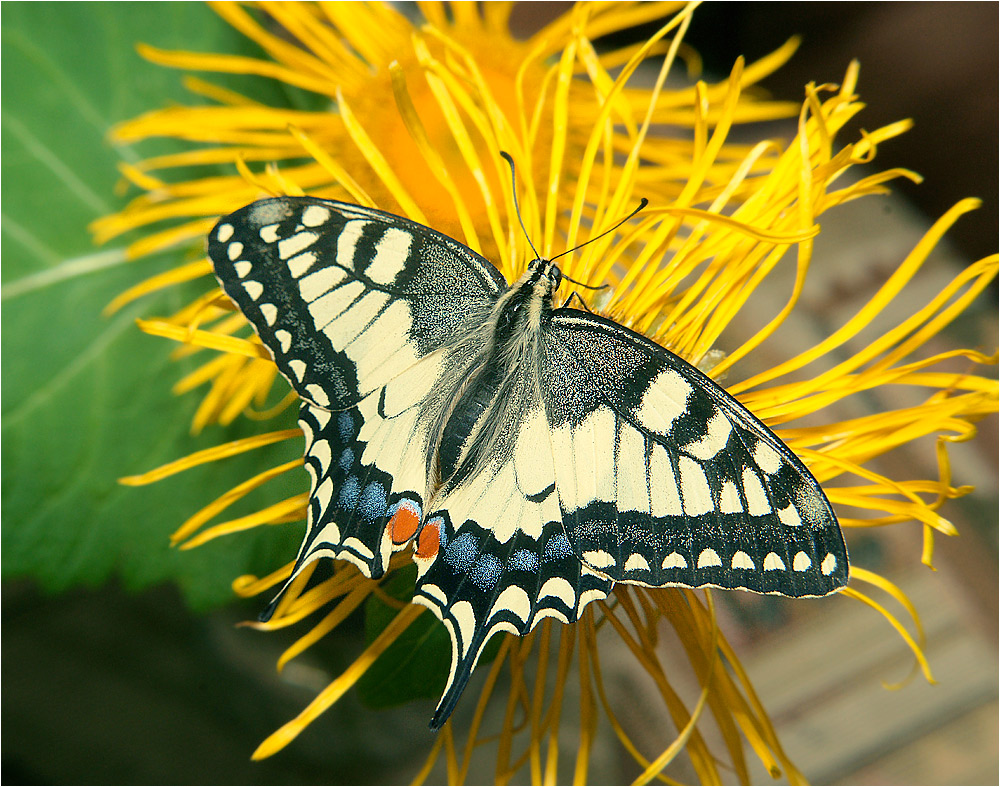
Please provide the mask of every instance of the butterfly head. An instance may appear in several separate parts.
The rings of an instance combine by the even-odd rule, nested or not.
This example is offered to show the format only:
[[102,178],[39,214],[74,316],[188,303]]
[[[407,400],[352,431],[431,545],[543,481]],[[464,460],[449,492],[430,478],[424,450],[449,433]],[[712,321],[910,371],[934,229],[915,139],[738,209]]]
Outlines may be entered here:
[[562,283],[563,275],[559,267],[551,261],[539,258],[530,262],[524,279],[529,282],[535,295],[551,303],[555,293]]
[[532,335],[537,332],[546,315],[552,312],[554,295],[561,283],[563,276],[559,268],[548,260],[537,258],[528,263],[527,269],[518,281],[514,283],[498,301],[494,310],[495,340],[500,347],[511,341],[520,342],[526,337],[525,330]]

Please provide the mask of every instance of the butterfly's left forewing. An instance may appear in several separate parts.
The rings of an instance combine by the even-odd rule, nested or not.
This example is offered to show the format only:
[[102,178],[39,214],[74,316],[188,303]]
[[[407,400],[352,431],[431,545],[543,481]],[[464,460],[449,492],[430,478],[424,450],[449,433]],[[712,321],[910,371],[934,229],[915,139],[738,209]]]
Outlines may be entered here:
[[242,311],[272,355],[279,370],[304,400],[331,411],[353,406],[429,354],[453,343],[486,314],[507,283],[490,263],[461,244],[422,225],[377,210],[310,197],[283,197],[257,201],[222,219],[209,235],[209,255],[221,286]]

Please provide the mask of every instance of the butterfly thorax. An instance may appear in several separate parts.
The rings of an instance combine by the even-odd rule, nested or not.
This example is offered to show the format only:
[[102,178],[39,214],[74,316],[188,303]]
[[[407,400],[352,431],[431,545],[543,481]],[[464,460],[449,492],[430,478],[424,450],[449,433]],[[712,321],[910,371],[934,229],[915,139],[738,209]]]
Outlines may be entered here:
[[[438,476],[446,488],[460,483],[463,478],[483,471],[487,460],[500,461],[513,445],[512,425],[520,422],[527,409],[537,405],[539,399],[525,400],[524,391],[538,394],[539,345],[543,323],[551,316],[554,293],[561,281],[560,269],[548,260],[538,259],[530,262],[526,272],[497,301],[481,331],[480,340],[481,351],[465,383],[456,393],[440,441],[437,454]],[[533,384],[525,386],[525,374]]]

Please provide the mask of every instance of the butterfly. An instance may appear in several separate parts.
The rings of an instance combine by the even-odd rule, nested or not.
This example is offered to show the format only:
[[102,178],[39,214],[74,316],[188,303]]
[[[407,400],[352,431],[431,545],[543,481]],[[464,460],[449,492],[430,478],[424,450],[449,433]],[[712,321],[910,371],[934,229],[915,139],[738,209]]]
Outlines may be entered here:
[[839,524],[821,488],[799,459],[751,413],[695,367],[645,337],[595,313],[553,303],[563,275],[552,261],[536,258],[511,286],[491,262],[450,237],[404,218],[374,209],[311,197],[281,197],[257,201],[221,219],[209,235],[209,255],[222,288],[242,311],[301,400],[299,423],[305,436],[305,466],[311,477],[306,533],[291,578],[319,557],[349,560],[368,578],[382,577],[394,552],[412,548],[418,574],[413,601],[430,608],[447,628],[452,647],[450,674],[430,726],[436,730],[449,718],[488,640],[499,631],[524,635],[545,618],[573,623],[587,604],[607,597],[616,581],[646,586],[719,587],[796,597],[827,595],[848,583],[848,556]]

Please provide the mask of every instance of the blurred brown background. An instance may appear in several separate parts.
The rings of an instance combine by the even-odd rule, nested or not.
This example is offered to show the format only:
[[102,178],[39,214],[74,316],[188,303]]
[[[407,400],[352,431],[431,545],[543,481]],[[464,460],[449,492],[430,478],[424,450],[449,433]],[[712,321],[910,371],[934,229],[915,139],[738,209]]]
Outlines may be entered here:
[[930,217],[938,217],[962,197],[975,196],[983,199],[983,208],[958,224],[949,237],[965,254],[977,259],[997,250],[998,147],[997,142],[998,7],[996,3],[958,2],[843,3],[813,2],[805,3],[706,3],[696,12],[691,43],[707,57],[712,53],[709,67],[725,69],[733,52],[743,52],[750,60],[776,48],[791,34],[800,33],[804,42],[790,63],[767,80],[767,85],[775,96],[790,99],[802,97],[802,86],[809,81],[839,83],[851,58],[861,63],[859,93],[867,105],[853,128],[874,128],[902,118],[913,118],[914,128],[880,148],[877,160],[881,167],[901,166],[914,169],[926,178],[921,186],[900,181],[897,190]]

